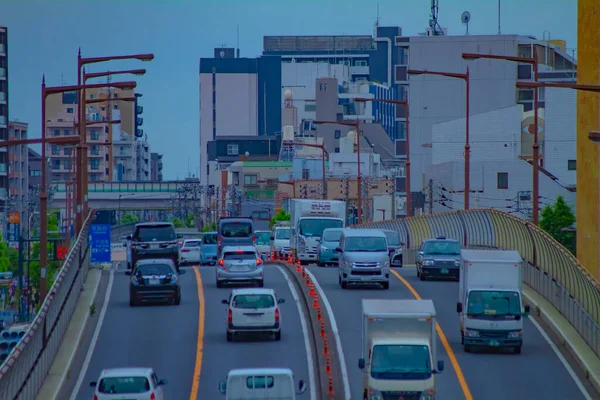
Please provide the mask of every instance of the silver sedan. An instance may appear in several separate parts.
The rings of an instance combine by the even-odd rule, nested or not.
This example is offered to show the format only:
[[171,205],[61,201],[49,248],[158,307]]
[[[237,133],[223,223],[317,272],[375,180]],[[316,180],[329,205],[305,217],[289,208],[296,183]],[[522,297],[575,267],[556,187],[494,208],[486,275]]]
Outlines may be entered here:
[[220,288],[229,283],[245,283],[254,284],[260,287],[264,287],[263,261],[254,246],[225,246],[222,250],[217,262],[216,275],[216,286]]

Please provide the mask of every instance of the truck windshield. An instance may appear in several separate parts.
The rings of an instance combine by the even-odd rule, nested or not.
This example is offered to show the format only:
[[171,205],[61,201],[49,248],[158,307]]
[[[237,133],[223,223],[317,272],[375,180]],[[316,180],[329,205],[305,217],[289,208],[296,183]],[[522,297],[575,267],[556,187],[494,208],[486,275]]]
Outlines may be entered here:
[[377,345],[373,347],[371,362],[371,375],[374,379],[393,380],[424,380],[430,378],[432,374],[430,358],[430,351],[428,346],[418,345]]
[[455,255],[459,256],[461,253],[460,245],[456,242],[450,241],[429,241],[424,244],[423,250],[424,254],[431,255]]
[[276,229],[276,232],[275,239],[280,240],[288,240],[290,239],[290,235],[291,229],[289,228],[286,228],[282,229]]
[[387,252],[388,250],[385,238],[381,237],[347,237],[345,243],[345,247],[344,251],[351,252]]
[[518,292],[510,291],[471,291],[469,295],[467,315],[484,319],[513,319],[521,314],[521,310],[520,297]]
[[389,231],[385,231],[385,234],[387,238],[388,245],[391,246],[400,246],[400,241],[398,233]]
[[341,236],[342,231],[340,230],[333,230],[325,232],[324,231],[323,240],[324,241],[331,242],[335,242],[339,243]]
[[270,239],[271,233],[269,232],[255,232],[256,240],[256,244],[259,245],[269,245],[270,243]]
[[330,228],[342,228],[343,224],[342,220],[332,219],[302,219],[299,224],[299,231],[300,235],[307,237],[321,237],[325,229]]
[[225,238],[244,238],[251,237],[253,232],[251,223],[235,222],[228,223],[223,223],[221,226],[221,235]]

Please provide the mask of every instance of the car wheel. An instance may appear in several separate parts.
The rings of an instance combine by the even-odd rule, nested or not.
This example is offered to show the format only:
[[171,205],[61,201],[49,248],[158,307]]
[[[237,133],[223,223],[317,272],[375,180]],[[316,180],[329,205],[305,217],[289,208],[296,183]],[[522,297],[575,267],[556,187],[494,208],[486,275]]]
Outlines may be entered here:
[[419,277],[421,281],[425,281],[427,280],[423,273],[421,273],[420,272]]
[[420,272],[417,266],[416,270],[417,278],[420,278]]
[[224,284],[222,281],[217,280],[216,283],[217,288],[223,288]]
[[403,256],[400,256],[399,262],[400,262],[399,268],[402,268],[403,266]]
[[473,350],[472,346],[470,345],[464,345],[464,351],[467,353],[471,353]]
[[384,282],[382,283],[382,287],[384,290],[388,290],[389,288],[389,280],[388,282]]
[[227,331],[226,336],[228,342],[233,342],[234,340],[234,336],[232,332]]
[[319,261],[317,261],[317,266],[322,267],[326,266],[325,265],[325,264]]
[[275,332],[274,336],[274,340],[276,341],[280,341],[281,339],[281,330],[276,332]]
[[264,287],[264,279],[262,279],[257,282],[257,286],[261,288]]
[[130,307],[135,307],[137,305],[134,299],[132,299],[134,298],[130,296]]
[[522,346],[518,346],[513,348],[513,353],[516,354],[521,354],[522,350]]
[[181,294],[179,294],[174,301],[175,306],[176,305],[180,305],[181,303]]
[[338,285],[342,286],[340,285],[342,285],[342,280],[340,276],[338,274]]
[[346,282],[342,280],[341,283],[342,290],[343,289],[347,289],[348,286],[347,282]]

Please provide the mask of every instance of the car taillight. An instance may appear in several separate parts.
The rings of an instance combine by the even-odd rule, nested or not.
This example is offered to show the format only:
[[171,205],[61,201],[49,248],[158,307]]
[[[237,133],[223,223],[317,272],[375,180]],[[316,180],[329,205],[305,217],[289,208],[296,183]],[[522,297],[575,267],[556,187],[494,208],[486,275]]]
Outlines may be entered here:
[[232,315],[232,311],[230,308],[228,311],[228,322],[230,325],[233,321]]
[[255,242],[256,240],[256,236],[252,236],[252,241]]
[[152,392],[150,398],[150,400],[156,400],[156,396],[155,396],[154,392]]
[[278,306],[275,310],[275,321],[277,324],[280,320],[280,312]]
[[257,266],[263,265],[262,264],[262,260],[257,258],[256,261]]
[[94,395],[93,400],[98,400],[98,396],[96,395]]
[[224,265],[224,261],[225,260],[221,259],[218,264],[219,264],[219,266],[223,267]]

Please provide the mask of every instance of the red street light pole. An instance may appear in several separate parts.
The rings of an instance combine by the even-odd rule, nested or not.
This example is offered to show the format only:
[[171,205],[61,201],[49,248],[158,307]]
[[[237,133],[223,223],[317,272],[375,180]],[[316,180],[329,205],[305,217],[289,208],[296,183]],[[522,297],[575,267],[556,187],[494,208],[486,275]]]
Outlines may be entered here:
[[[533,186],[532,190],[533,204],[533,212],[532,221],[534,225],[538,225],[539,221],[539,151],[538,112],[539,106],[538,91],[537,88],[534,92],[534,142],[532,147],[533,151]],[[465,60],[475,60],[482,59],[501,60],[519,63],[530,64],[533,66],[534,82],[538,83],[538,62],[536,58],[520,57],[472,53],[463,53],[461,57]]]
[[[380,99],[358,98],[353,99],[356,102],[379,102],[383,103],[404,105],[405,109],[404,112],[406,124],[406,157],[405,166],[406,170],[405,172],[406,176],[405,180],[406,204],[406,216],[411,218],[412,214],[411,178],[411,170],[409,132],[409,106],[408,93],[405,100],[390,100]],[[396,210],[392,210],[392,219],[396,219]],[[393,196],[395,196],[396,189],[395,188],[395,180],[394,178],[393,191]]]
[[329,162],[329,154],[322,143],[321,145],[318,144],[309,144],[298,142],[293,142],[292,145],[297,146],[303,146],[321,149],[322,153],[322,187],[323,185],[322,194],[323,200],[327,199],[327,188],[325,168],[325,157],[327,154],[327,159]]
[[362,223],[362,182],[361,171],[360,148],[360,122],[358,118],[354,122],[348,121],[313,121],[313,124],[334,124],[353,127],[356,129],[357,153],[357,189],[358,187],[357,196],[357,223],[360,224]]
[[465,184],[464,193],[464,209],[468,211],[470,204],[470,74],[468,66],[465,73],[455,73],[434,71],[418,70],[409,70],[407,74],[414,75],[431,75],[448,77],[450,78],[461,79],[465,81],[466,89],[465,135],[464,158],[464,186]]

